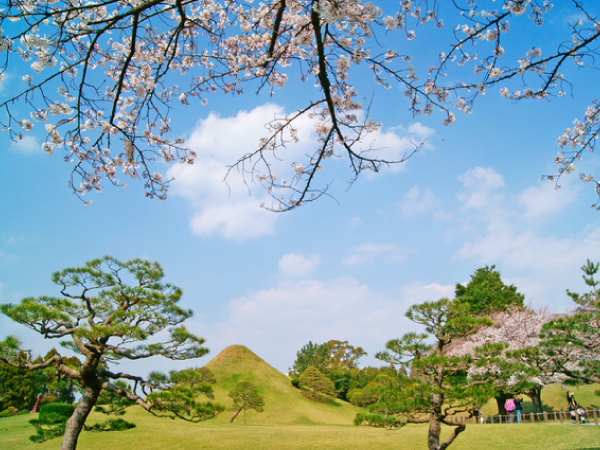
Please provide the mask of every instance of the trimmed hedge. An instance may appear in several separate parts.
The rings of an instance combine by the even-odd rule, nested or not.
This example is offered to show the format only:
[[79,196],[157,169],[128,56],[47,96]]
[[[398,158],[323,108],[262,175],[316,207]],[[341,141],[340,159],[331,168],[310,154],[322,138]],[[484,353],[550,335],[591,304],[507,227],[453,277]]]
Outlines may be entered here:
[[66,422],[73,413],[75,409],[75,406],[71,404],[59,403],[49,403],[42,406],[39,411],[39,423],[55,423]]

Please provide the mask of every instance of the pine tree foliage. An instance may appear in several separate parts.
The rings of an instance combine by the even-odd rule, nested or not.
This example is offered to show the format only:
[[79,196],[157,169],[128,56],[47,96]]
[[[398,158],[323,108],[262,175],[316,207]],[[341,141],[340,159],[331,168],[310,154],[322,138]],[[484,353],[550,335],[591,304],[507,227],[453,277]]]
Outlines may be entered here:
[[[109,370],[111,363],[123,360],[135,360],[159,356],[175,360],[183,360],[199,357],[207,353],[203,339],[192,334],[181,324],[193,314],[177,305],[183,293],[178,287],[162,282],[164,274],[160,264],[138,259],[123,262],[109,256],[87,262],[83,267],[69,268],[53,273],[52,280],[60,290],[61,297],[42,296],[25,298],[18,304],[1,304],[0,311],[13,320],[35,331],[47,339],[68,339],[63,345],[80,356],[81,364],[77,367],[68,364],[58,352],[39,362],[30,362],[19,357],[18,347],[14,342],[5,340],[0,346],[0,360],[12,366],[34,371],[50,367],[78,383],[81,396],[74,413],[66,423],[61,450],[74,450],[86,419],[104,390],[127,399],[155,415],[196,419],[195,404],[189,400],[194,392],[181,389],[167,389],[171,402],[159,402],[149,395],[153,386],[141,377]],[[118,379],[134,383],[131,391],[115,384]],[[186,415],[173,408],[180,401],[186,404]]]

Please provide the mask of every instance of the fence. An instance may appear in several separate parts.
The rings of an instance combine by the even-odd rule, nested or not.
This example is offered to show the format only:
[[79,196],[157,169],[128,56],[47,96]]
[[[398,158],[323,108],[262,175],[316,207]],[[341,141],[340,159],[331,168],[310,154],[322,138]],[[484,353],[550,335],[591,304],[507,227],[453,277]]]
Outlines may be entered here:
[[523,423],[574,423],[579,424],[583,423],[599,425],[600,409],[584,410],[582,415],[576,414],[574,418],[569,411],[559,411],[531,413],[526,413],[522,414],[518,423],[516,414],[506,415],[495,415],[487,416],[481,415],[477,417],[455,417],[450,420],[457,424],[500,424]]

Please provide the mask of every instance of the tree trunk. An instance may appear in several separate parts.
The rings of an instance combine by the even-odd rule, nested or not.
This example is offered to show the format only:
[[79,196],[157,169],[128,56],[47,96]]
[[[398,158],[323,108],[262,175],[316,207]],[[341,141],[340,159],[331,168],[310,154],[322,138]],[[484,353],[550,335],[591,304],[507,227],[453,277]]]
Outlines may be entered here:
[[230,421],[230,423],[232,423],[242,410],[242,408],[241,408],[237,410],[233,416]]
[[499,415],[503,416],[507,415],[507,412],[504,406],[506,401],[510,398],[511,398],[511,396],[507,394],[500,394],[499,396],[495,397],[496,403],[497,401],[498,413]]
[[82,396],[78,403],[72,416],[67,421],[61,447],[61,450],[76,450],[79,435],[89,414],[92,410],[96,403],[101,389],[84,388],[82,392]]
[[537,412],[541,413],[543,410],[541,395],[542,385],[538,385],[533,388],[527,391],[525,395],[529,396],[532,401]]
[[439,442],[441,430],[441,425],[437,414],[435,412],[430,415],[429,427],[428,440],[428,446],[429,450],[439,450]]

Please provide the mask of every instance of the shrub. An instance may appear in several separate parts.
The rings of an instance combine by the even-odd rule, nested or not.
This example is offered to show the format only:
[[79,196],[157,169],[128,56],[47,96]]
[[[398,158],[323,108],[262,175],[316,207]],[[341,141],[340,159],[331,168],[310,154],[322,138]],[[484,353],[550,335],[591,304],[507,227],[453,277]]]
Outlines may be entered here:
[[75,409],[75,406],[71,404],[55,403],[51,403],[41,406],[39,414],[39,418],[30,421],[30,424],[37,429],[37,434],[30,437],[33,442],[41,443],[64,434],[65,426],[66,422],[73,413]]
[[57,423],[61,421],[66,422],[73,413],[75,409],[75,406],[71,404],[59,403],[49,403],[44,405],[40,408],[39,415],[39,421],[43,423]]

